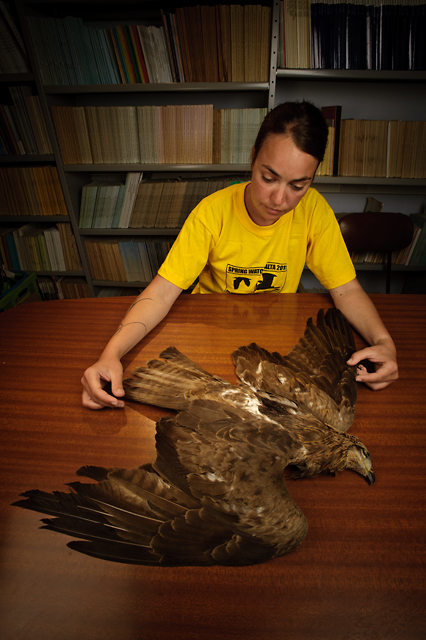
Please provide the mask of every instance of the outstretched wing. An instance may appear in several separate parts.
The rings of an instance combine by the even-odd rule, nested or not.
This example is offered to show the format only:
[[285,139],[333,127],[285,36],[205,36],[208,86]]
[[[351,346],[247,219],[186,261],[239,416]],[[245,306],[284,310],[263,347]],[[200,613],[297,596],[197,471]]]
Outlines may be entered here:
[[[80,539],[69,543],[71,548],[93,556],[119,562],[164,566],[187,565],[241,565],[257,563],[291,551],[303,541],[307,530],[306,520],[288,493],[283,480],[280,488],[275,477],[271,488],[259,481],[259,473],[266,473],[264,459],[272,459],[272,466],[281,452],[283,467],[291,437],[284,434],[279,446],[266,419],[262,435],[258,439],[259,421],[254,425],[251,415],[240,410],[231,410],[229,415],[219,403],[195,401],[190,412],[182,412],[175,417],[163,418],[157,425],[157,459],[153,464],[133,469],[106,469],[95,467],[83,467],[77,473],[97,481],[93,483],[70,483],[71,493],[30,491],[15,505],[50,515],[49,519],[43,519],[44,527]],[[274,456],[269,455],[273,446]]]
[[304,335],[285,357],[276,352],[271,353],[255,344],[239,348],[232,354],[238,377],[252,389],[262,391],[284,400],[296,412],[308,413],[325,423],[342,432],[347,430],[353,422],[357,393],[354,367],[349,367],[346,363],[356,348],[351,329],[339,310],[332,308],[324,315],[323,309],[318,312],[316,327],[309,318]]
[[133,372],[132,377],[122,381],[127,397],[137,401],[165,408],[174,409],[178,411],[188,409],[197,398],[221,402],[225,405],[241,407],[258,415],[262,402],[252,390],[244,385],[234,385],[220,377],[209,373],[185,356],[174,347],[170,347],[159,354],[162,360],[156,359],[148,361],[144,367],[139,367]]

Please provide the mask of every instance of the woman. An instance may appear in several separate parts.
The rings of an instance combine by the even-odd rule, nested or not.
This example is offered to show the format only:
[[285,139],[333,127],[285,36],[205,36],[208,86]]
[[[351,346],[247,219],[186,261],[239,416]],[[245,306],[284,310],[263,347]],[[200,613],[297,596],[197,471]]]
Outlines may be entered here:
[[[191,213],[166,259],[153,280],[134,302],[97,362],[86,370],[83,377],[83,405],[88,408],[123,407],[122,371],[121,358],[164,318],[179,295],[199,277],[195,293],[227,293],[296,292],[305,262],[329,292],[335,305],[370,346],[353,354],[348,364],[356,365],[366,358],[375,364],[375,373],[370,373],[360,364],[357,378],[375,390],[385,387],[398,378],[395,347],[374,306],[357,281],[355,271],[333,212],[321,195],[310,187],[325,152],[328,130],[321,112],[309,102],[281,104],[268,114],[261,126],[252,153],[252,182],[231,186],[207,197]],[[110,380],[114,398],[103,390],[102,386]]]

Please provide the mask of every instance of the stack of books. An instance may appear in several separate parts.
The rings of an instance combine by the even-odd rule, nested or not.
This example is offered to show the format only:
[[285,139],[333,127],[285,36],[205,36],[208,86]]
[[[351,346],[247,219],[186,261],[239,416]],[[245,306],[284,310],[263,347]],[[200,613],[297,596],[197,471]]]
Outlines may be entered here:
[[93,238],[86,240],[86,250],[93,279],[102,281],[131,282],[150,282],[153,278],[167,255],[175,238],[170,237],[156,238],[139,236],[134,238]]
[[38,276],[37,280],[42,296],[44,300],[68,299],[87,298],[91,297],[90,291],[87,283],[85,279],[81,277],[61,277],[57,278],[54,276]]
[[392,121],[370,120],[350,120],[341,121],[340,147],[339,154],[339,175],[344,176],[412,178],[417,179],[426,178],[426,121]]
[[280,5],[280,51],[279,64],[284,68],[399,70],[424,70],[426,66],[426,53],[423,44],[423,36],[426,24],[425,2],[407,2],[403,0],[394,0],[387,2],[380,0],[313,0],[284,0]]
[[197,105],[97,107],[52,106],[51,109],[63,160],[65,165],[86,164],[203,164],[219,163],[246,164],[250,162],[250,155],[260,124],[267,113],[267,109],[228,109],[214,110],[212,105]]
[[342,119],[342,106],[328,106],[321,109],[329,128],[329,135],[325,158],[318,168],[316,176],[337,175],[341,176],[422,179],[426,178],[426,121],[364,120]]
[[30,68],[27,53],[18,25],[15,15],[12,13],[10,3],[1,0],[0,5],[0,48],[1,52],[0,59],[0,73],[26,73],[30,72]]
[[267,108],[253,108],[251,109],[214,109],[214,116],[213,149],[213,162],[216,164],[250,164],[252,148],[261,124],[267,113]]
[[14,167],[0,168],[0,215],[23,216],[35,215],[40,216],[68,216],[63,194],[56,167],[48,166],[41,167]]
[[43,225],[35,223],[29,223],[22,226],[2,229],[0,235],[0,251],[1,261],[5,268],[12,271],[28,270],[35,271],[82,271],[83,269],[77,249],[74,236],[69,223],[59,223],[55,226],[47,228]]
[[120,164],[124,163],[203,164],[212,163],[213,135],[213,105],[173,105],[161,107],[130,106],[114,107],[51,107],[64,164]]
[[[92,228],[104,229],[115,228],[179,228],[196,205],[206,196],[230,185],[235,178],[228,177],[220,179],[207,179],[201,180],[195,179],[183,181],[179,180],[145,180],[137,183],[137,189],[133,196],[128,198],[129,206],[125,212],[123,205],[124,197],[127,187],[125,183],[113,180],[105,181],[98,180],[85,185],[82,190],[79,227],[83,229]],[[134,174],[127,174],[126,184],[130,183],[129,176]]]
[[25,86],[9,87],[13,105],[4,104],[0,105],[0,155],[51,154],[53,153],[38,95],[32,95],[30,87]]
[[162,25],[158,27],[134,24],[109,26],[104,28],[83,23],[80,18],[68,16],[64,19],[32,16],[27,17],[42,79],[45,85],[122,84],[177,82],[268,82],[271,22],[271,8],[260,5],[224,5],[177,8],[175,12],[161,11]]

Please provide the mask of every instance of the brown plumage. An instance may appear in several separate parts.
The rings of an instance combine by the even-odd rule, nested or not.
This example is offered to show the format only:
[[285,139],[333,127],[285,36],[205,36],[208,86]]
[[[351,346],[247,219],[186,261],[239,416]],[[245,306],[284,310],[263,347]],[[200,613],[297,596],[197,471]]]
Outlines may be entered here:
[[140,401],[177,410],[177,416],[163,418],[157,424],[156,438],[157,458],[152,464],[130,470],[84,467],[76,473],[98,481],[91,484],[71,483],[71,493],[30,491],[15,505],[56,516],[44,521],[45,527],[82,539],[68,544],[71,548],[100,558],[149,565],[240,565],[257,563],[289,553],[300,545],[307,533],[307,520],[287,490],[283,475],[286,468],[295,478],[352,469],[374,482],[370,454],[355,436],[344,433],[352,423],[356,398],[355,371],[345,363],[355,348],[351,331],[341,313],[331,308],[326,315],[319,311],[316,325],[309,319],[304,336],[286,356],[269,352],[253,344],[237,349],[232,356],[242,385],[233,385],[221,378],[210,374],[171,346],[159,355],[163,359],[150,361],[124,383],[127,397]]

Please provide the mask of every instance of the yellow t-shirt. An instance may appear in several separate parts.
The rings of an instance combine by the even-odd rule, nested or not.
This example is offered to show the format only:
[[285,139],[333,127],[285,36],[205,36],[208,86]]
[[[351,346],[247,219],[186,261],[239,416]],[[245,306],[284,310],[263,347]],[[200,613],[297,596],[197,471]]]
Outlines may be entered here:
[[214,193],[202,200],[190,214],[158,273],[163,277],[182,289],[186,289],[199,277],[199,281],[194,291],[200,293],[220,293],[224,292],[246,294],[266,292],[296,293],[305,262],[326,289],[330,289],[347,283],[355,277],[355,271],[333,211],[322,196],[315,189],[310,188],[295,209],[284,215],[272,225],[260,226],[254,223],[248,215],[244,202],[244,192],[248,183],[239,183]]

